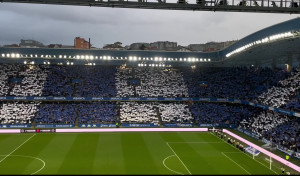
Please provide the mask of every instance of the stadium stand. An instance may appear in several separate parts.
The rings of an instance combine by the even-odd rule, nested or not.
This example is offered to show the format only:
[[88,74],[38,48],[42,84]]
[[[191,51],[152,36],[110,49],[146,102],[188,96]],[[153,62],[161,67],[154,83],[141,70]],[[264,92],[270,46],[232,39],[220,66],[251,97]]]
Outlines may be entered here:
[[194,102],[194,103],[190,105],[190,107],[192,114],[195,119],[196,123],[203,124],[218,124],[223,123],[227,124],[238,125],[242,119],[244,119],[249,116],[253,116],[257,113],[263,111],[259,108],[255,108],[255,107],[237,104],[219,103],[210,103]]
[[152,103],[148,103],[128,102],[123,102],[121,103],[120,112],[120,121],[123,123],[151,123],[158,124],[158,118],[155,105]]
[[[118,92],[118,97],[129,97],[133,96],[140,97],[188,97],[188,91],[186,86],[185,86],[182,74],[179,70],[170,68],[152,68],[119,68],[116,77],[116,85]],[[133,85],[132,82],[137,82]]]
[[[291,111],[300,112],[299,94],[300,84],[300,68],[294,68],[290,73],[284,69],[274,69],[259,67],[209,68],[193,69],[181,67],[177,68],[149,68],[132,67],[94,66],[72,65],[68,66],[56,65],[34,65],[12,64],[0,64],[0,96],[21,96],[96,97],[163,97],[167,98],[182,97],[196,97],[207,98],[211,97],[222,98],[231,98],[246,100],[265,105],[282,108]],[[33,121],[37,124],[75,124],[77,119],[79,124],[112,123],[149,123],[158,124],[177,123],[208,124],[232,124],[253,132],[262,138],[272,139],[274,143],[299,151],[300,142],[299,135],[299,120],[286,115],[245,105],[220,103],[196,102],[187,104],[170,102],[121,102],[120,104],[111,102],[99,102],[61,103],[56,101],[51,103],[40,103],[2,102],[0,112],[0,124],[29,124]]]
[[193,123],[193,118],[188,106],[188,105],[183,104],[179,103],[159,103],[158,106],[159,112],[163,123]]
[[19,102],[13,102],[11,103],[3,103],[0,110],[0,124],[30,124],[35,115],[36,112],[38,111],[37,106],[40,103],[38,102],[23,103]]
[[106,102],[101,102],[91,103],[85,102],[87,103],[81,103],[76,106],[79,115],[78,119],[78,123],[81,124],[91,124],[110,123],[115,123],[118,121],[117,116],[118,116],[118,112],[116,107],[115,104]]
[[76,105],[74,104],[56,104],[52,103],[54,104],[41,104],[39,111],[36,116],[35,119],[35,123],[38,124],[75,124],[76,116]]

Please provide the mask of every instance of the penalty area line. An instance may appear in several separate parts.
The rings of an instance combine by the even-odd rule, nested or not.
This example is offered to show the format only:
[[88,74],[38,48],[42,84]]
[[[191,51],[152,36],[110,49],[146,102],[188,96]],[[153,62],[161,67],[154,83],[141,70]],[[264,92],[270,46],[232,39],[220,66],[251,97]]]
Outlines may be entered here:
[[251,173],[250,173],[244,168],[232,159],[223,152],[221,152],[222,154],[223,155],[229,159],[238,166],[246,172],[249,174],[247,175],[251,175]]

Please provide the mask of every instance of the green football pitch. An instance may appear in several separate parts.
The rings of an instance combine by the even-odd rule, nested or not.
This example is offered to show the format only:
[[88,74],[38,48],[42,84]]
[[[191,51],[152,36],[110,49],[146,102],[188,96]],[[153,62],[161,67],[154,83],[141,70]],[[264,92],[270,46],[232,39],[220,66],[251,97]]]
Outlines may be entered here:
[[0,134],[0,174],[173,174],[243,174],[247,175],[254,174],[280,174],[279,168],[273,168],[276,170],[269,170],[267,162],[263,163],[252,159],[252,156],[239,150],[211,133],[207,132],[126,132],[122,133],[42,133],[32,134],[28,133],[18,134]]

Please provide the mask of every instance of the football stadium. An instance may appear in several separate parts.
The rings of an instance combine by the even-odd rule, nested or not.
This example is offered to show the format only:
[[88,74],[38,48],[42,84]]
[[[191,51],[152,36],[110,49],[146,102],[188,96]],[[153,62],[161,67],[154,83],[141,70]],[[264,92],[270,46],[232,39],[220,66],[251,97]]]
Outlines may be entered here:
[[220,51],[205,52],[127,50],[85,49],[0,47],[0,175],[30,175],[59,175],[70,174],[85,175],[89,174],[156,175],[300,175],[300,18],[298,17],[263,29],[248,35]]

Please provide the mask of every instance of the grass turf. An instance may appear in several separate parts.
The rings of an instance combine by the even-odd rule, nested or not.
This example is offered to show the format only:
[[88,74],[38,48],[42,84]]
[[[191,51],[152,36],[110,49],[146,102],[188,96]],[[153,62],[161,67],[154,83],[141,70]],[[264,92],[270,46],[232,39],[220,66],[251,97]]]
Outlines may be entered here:
[[252,159],[250,155],[244,153],[233,147],[213,134],[206,132],[130,132],[126,133],[79,133],[15,134],[0,134],[0,174],[107,174],[246,174],[271,174],[280,173],[279,168],[274,168],[275,172],[268,169],[268,163],[260,163]]

